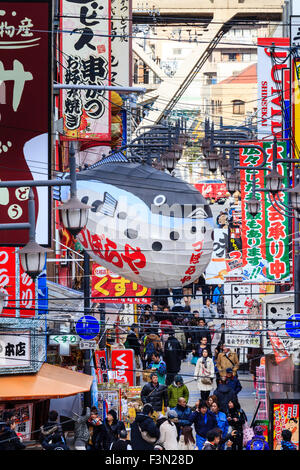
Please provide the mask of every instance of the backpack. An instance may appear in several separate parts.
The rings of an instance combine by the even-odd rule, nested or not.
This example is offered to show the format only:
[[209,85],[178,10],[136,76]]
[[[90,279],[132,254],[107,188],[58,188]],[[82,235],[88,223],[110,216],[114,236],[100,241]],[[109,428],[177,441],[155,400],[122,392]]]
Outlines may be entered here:
[[251,439],[250,450],[265,450],[266,444],[265,440],[260,439],[256,438]]

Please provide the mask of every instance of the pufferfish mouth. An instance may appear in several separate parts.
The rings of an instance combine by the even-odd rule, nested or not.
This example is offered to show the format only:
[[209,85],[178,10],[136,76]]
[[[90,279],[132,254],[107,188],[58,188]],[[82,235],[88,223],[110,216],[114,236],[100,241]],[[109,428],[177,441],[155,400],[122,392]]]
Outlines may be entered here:
[[168,204],[164,204],[158,207],[153,204],[151,207],[151,212],[154,214],[165,216],[178,218],[201,219],[206,219],[211,217],[211,211],[209,206],[197,205],[185,204],[187,205],[175,204],[169,206]]

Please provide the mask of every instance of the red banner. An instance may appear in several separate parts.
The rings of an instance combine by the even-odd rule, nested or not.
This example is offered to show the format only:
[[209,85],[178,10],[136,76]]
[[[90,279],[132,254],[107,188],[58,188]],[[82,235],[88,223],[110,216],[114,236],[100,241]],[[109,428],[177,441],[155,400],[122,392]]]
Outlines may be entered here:
[[119,383],[126,383],[130,386],[134,386],[134,354],[133,350],[112,350],[111,353],[112,370],[115,377],[114,382]]
[[15,317],[16,310],[4,308],[7,307],[16,307],[16,274],[15,251],[16,249],[12,247],[0,248],[0,291],[4,294],[5,298],[4,304],[5,306],[2,311],[1,315],[7,317]]
[[[52,29],[52,3],[48,0],[39,0],[32,2],[22,0],[15,2],[1,2],[0,59],[0,113],[1,135],[0,149],[2,166],[1,175],[1,181],[46,179],[50,178],[51,138],[51,71],[52,67],[51,54],[51,35],[48,31]],[[28,202],[29,188],[25,187],[18,188],[1,188],[0,218],[2,223],[23,222],[28,222]],[[49,194],[47,187],[38,190],[34,189],[37,221],[37,241],[42,244],[49,244],[50,238],[50,211],[48,210]],[[4,246],[19,246],[28,243],[28,230],[0,231],[0,244]]]
[[113,273],[105,268],[93,262],[92,275],[92,302],[97,303],[118,303],[141,304],[149,304],[151,301],[151,289],[142,286]]

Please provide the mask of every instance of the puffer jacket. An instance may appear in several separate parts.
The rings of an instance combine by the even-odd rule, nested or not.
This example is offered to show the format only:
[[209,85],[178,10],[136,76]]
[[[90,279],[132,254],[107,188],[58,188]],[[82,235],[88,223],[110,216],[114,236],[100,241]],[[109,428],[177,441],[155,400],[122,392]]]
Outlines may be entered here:
[[158,428],[151,417],[143,414],[144,413],[137,413],[135,421],[131,425],[131,442],[133,450],[153,450],[155,443],[149,443],[143,439],[140,431],[147,431],[148,435],[157,439],[161,436]]
[[178,418],[178,425],[179,427],[184,426],[191,426],[192,417],[192,413],[193,413],[190,407],[186,406],[187,407],[182,407],[181,405],[177,405],[175,408],[171,408],[176,411]]
[[143,388],[141,394],[141,399],[143,404],[150,403],[155,411],[162,411],[162,407],[168,407],[168,390],[166,385],[157,384],[155,387],[152,382],[148,382]]
[[188,402],[189,398],[189,392],[188,387],[184,384],[183,384],[179,387],[174,384],[172,384],[168,386],[168,399],[169,407],[172,408],[176,407],[178,402],[178,399],[182,397],[185,398],[186,402]]

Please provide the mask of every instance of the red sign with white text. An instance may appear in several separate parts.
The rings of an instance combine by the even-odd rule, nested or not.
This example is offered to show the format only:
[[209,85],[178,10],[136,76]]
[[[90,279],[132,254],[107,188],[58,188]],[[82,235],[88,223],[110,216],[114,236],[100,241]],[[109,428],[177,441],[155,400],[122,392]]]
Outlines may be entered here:
[[134,354],[133,350],[130,349],[126,350],[111,350],[111,358],[112,370],[114,373],[114,378],[115,376],[114,382],[119,383],[126,383],[130,386],[134,386]]
[[1,315],[7,317],[15,317],[15,310],[4,308],[7,307],[16,307],[16,274],[15,251],[16,249],[12,247],[7,247],[5,248],[0,248],[0,290],[4,295],[4,304],[5,306],[2,311]]
[[[29,1],[19,0],[15,2],[1,2],[0,57],[0,114],[1,136],[0,148],[1,160],[1,181],[29,180],[40,179],[48,180],[50,176],[51,141],[51,76],[52,70],[51,51],[52,7],[50,0]],[[1,223],[21,223],[28,222],[28,207],[29,187],[8,188],[1,188],[0,195],[0,217]],[[37,243],[50,245],[50,228],[49,191],[46,187],[34,190],[37,222],[36,226]],[[5,246],[19,246],[28,243],[28,230],[18,230],[0,231],[0,245]]]
[[141,304],[149,304],[151,301],[151,289],[142,286],[132,281],[130,281],[120,276],[115,274],[103,267],[93,262],[92,273],[92,302],[97,303],[118,303]]

